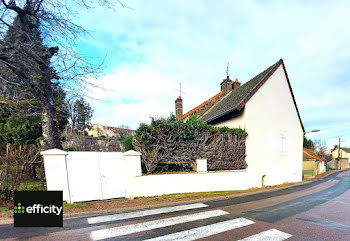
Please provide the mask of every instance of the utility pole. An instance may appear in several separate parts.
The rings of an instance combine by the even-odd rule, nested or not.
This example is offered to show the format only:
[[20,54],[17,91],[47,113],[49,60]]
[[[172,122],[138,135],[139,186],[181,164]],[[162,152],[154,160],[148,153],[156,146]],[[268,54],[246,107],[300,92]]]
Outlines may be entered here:
[[338,166],[339,164],[339,169],[341,169],[340,155],[340,146],[341,138],[339,137],[338,151],[338,164],[339,162]]

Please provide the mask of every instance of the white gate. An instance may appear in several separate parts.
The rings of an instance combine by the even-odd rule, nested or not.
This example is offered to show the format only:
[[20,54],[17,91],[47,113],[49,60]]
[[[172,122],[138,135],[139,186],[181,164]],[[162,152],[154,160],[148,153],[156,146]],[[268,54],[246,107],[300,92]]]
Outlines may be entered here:
[[101,182],[102,190],[102,199],[109,199],[114,198],[125,197],[126,193],[126,184],[125,169],[126,171],[124,155],[121,153],[101,152],[100,154],[99,152],[100,158]]
[[71,200],[71,202],[76,202],[107,199],[125,197],[126,193],[125,166],[124,154],[117,152],[70,152],[67,156],[67,167],[69,191]]

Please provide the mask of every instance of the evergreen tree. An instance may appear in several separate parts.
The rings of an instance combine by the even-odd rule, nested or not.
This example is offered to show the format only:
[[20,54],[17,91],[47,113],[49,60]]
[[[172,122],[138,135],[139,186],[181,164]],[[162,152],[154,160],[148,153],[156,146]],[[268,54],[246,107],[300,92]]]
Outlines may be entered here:
[[[0,104],[0,143],[21,144],[36,144],[38,140],[42,135],[41,116],[40,106],[36,102],[32,101],[31,103],[25,103],[19,104],[13,103],[12,105],[4,103]],[[68,122],[68,114],[67,105],[65,101],[65,92],[59,86],[55,86],[54,90],[53,101],[57,116],[56,125],[60,132],[64,129]]]
[[18,108],[16,111],[10,111],[6,107],[2,105],[0,112],[0,143],[23,144],[35,144],[41,135],[41,131],[40,118],[39,116],[31,115],[29,111]]
[[304,135],[303,147],[309,149],[314,150],[315,148],[313,141],[311,139],[307,139]]

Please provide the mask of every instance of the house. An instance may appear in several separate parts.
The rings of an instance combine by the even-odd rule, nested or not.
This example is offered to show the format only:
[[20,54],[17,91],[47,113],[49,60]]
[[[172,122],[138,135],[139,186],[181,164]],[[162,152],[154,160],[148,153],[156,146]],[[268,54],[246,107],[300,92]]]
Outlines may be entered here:
[[122,139],[123,138],[130,135],[134,135],[135,131],[130,129],[124,128],[120,128],[103,125],[98,124],[94,124],[90,127],[85,129],[86,132],[88,136],[97,137],[110,137],[108,138],[118,137]]
[[124,128],[111,127],[105,125],[95,124],[85,129],[87,136],[83,135],[71,135],[61,144],[65,148],[69,148],[73,147],[81,151],[89,151],[112,152],[117,152],[124,151],[124,146],[123,139],[128,136],[135,134],[135,131],[130,129]]
[[303,148],[303,175],[306,176],[315,176],[319,174],[324,173],[326,170],[325,166],[326,164],[324,159],[323,159],[312,151],[305,148]]
[[297,182],[302,181],[302,174],[303,154],[302,150],[303,144],[304,129],[283,60],[282,59],[277,62],[241,86],[239,80],[232,81],[229,76],[220,83],[220,92],[214,96],[183,115],[183,100],[179,96],[175,102],[175,111],[177,119],[186,119],[191,115],[195,115],[201,120],[209,124],[219,127],[226,126],[226,127],[235,128],[239,127],[246,130],[248,134],[246,141],[247,182],[249,187],[259,187],[267,185],[276,185],[288,182]]
[[328,164],[330,169],[338,170],[342,170],[350,168],[349,167],[349,165],[348,158],[336,158],[334,159],[333,159],[326,164]]
[[[332,152],[332,159],[337,159],[338,157],[340,158],[344,158],[348,160],[349,163],[350,161],[350,148],[340,147],[340,151],[339,148],[334,149]],[[339,156],[338,154],[339,151]]]
[[332,151],[332,160],[329,162],[328,163],[330,168],[332,169],[336,169],[340,170],[347,169],[350,167],[350,148],[340,147],[341,148],[337,148]]

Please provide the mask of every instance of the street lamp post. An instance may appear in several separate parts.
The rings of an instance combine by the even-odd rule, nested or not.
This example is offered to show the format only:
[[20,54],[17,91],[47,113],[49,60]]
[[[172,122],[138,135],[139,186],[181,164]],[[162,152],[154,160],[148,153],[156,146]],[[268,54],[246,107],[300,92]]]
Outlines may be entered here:
[[315,129],[304,133],[305,134],[310,133],[317,132],[321,131],[319,129]]

